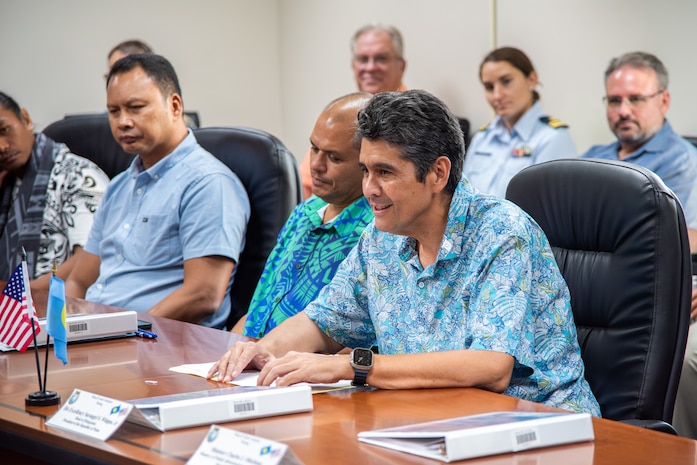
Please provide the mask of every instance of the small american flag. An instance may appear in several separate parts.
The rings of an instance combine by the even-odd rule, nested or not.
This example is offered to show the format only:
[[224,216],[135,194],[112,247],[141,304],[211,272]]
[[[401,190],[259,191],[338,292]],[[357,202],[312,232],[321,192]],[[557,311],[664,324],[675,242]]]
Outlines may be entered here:
[[25,286],[23,263],[21,263],[13,272],[0,297],[0,342],[24,352],[32,341],[32,321],[37,335],[41,331],[31,299]]

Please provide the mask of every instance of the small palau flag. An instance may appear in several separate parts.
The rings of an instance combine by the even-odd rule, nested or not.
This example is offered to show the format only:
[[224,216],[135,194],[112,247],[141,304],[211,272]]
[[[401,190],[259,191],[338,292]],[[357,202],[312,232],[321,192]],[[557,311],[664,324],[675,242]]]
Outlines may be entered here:
[[67,356],[67,335],[66,312],[65,286],[64,281],[55,276],[51,276],[47,309],[47,332],[54,340],[54,355],[66,365],[68,361]]

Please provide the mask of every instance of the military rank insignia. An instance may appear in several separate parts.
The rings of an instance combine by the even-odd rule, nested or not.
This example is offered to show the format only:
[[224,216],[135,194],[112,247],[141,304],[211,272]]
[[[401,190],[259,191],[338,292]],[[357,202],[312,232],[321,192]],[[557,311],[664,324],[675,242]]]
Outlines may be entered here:
[[546,124],[551,127],[555,129],[562,128],[568,128],[569,126],[565,123],[553,117],[545,116],[543,116],[538,119],[543,123]]

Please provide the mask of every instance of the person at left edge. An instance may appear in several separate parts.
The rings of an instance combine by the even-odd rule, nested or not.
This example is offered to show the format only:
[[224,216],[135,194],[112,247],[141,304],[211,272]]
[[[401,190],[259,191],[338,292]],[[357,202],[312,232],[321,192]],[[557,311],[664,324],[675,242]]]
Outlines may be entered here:
[[63,279],[69,274],[77,259],[87,238],[95,212],[109,182],[107,175],[94,163],[70,152],[68,147],[34,131],[34,126],[28,111],[20,106],[10,95],[0,91],[0,280],[8,281],[13,271],[22,259],[22,247],[26,251],[28,271],[32,289],[48,289],[50,277],[54,262],[59,265],[56,274]]
[[95,220],[82,256],[66,281],[66,295],[119,307],[218,328],[224,327],[230,310],[228,291],[234,276],[234,268],[243,247],[250,206],[246,191],[235,174],[198,144],[192,132],[186,128],[183,118],[183,101],[176,73],[168,60],[156,54],[131,54],[117,61],[110,70],[107,80],[107,107],[112,134],[127,153],[138,154],[129,168],[111,181]]
[[517,172],[530,165],[554,159],[576,157],[577,153],[566,124],[554,118],[545,115],[541,106],[539,93],[536,89],[538,85],[538,76],[529,58],[521,50],[511,47],[504,47],[491,51],[481,63],[479,73],[487,101],[497,115],[493,121],[479,130],[473,138],[465,159],[464,174],[476,188],[485,193],[504,198],[509,181]]

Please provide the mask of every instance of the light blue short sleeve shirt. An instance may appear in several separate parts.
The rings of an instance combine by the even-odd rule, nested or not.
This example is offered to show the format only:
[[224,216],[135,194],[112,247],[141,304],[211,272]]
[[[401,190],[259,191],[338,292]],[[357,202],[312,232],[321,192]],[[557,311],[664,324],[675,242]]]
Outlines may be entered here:
[[[129,168],[111,181],[95,218],[85,249],[88,252],[99,256],[101,261],[98,280],[87,290],[86,299],[123,308],[145,312],[182,285],[184,276],[183,267],[186,260],[208,256],[223,256],[238,261],[244,242],[250,207],[246,191],[235,174],[198,144],[190,131],[187,136],[173,152],[148,169],[143,171],[140,158],[136,158]],[[229,295],[227,291],[225,299],[217,313],[201,322],[206,326],[223,327],[230,311]],[[233,280],[231,275],[228,290]]]
[[[687,225],[690,229],[697,229],[697,148],[674,131],[666,119],[661,130],[637,150],[626,157],[623,161],[639,165],[656,173],[678,198],[683,209]],[[618,154],[620,145],[618,141],[607,145],[597,145],[590,148],[582,157],[614,160],[618,160]]]
[[463,173],[472,184],[481,191],[505,199],[506,189],[511,178],[521,170],[531,165],[555,159],[577,157],[577,152],[566,125],[544,115],[539,100],[520,118],[511,131],[506,128],[501,118],[497,118],[484,128],[475,134],[466,155]]
[[378,231],[372,223],[367,227],[357,245],[341,265],[334,278],[304,312],[332,339],[348,347],[370,347],[376,343],[381,354],[398,354],[470,349],[495,351],[513,355],[515,362],[511,380],[505,394],[569,410],[600,415],[599,406],[586,380],[571,309],[569,292],[546,238],[539,227],[519,208],[508,201],[479,193],[463,178],[453,197],[444,235],[436,261],[424,269],[420,264],[414,239]]

